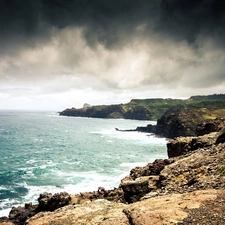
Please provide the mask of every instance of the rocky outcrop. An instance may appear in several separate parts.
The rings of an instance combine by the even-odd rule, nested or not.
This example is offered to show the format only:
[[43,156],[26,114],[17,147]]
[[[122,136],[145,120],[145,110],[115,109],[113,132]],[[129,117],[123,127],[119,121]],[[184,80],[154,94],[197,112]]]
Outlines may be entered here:
[[156,160],[152,163],[150,163],[144,167],[137,167],[131,170],[130,175],[121,180],[120,186],[123,190],[124,194],[124,198],[126,202],[131,203],[139,201],[140,199],[148,193],[155,190],[159,189],[160,187],[159,175],[160,173],[166,165],[170,164],[173,160],[170,160],[167,159],[163,160]]
[[137,127],[135,131],[149,133],[156,133],[156,125],[149,124],[145,127]]
[[225,178],[224,174],[225,162],[225,143],[222,144],[214,145],[207,147],[202,148],[179,157],[174,158],[175,162],[166,166],[160,173],[161,191],[165,193],[182,193],[197,190],[210,189],[208,188],[219,189],[225,189]]
[[195,136],[196,125],[197,125],[204,122],[204,119],[200,117],[200,119],[193,111],[193,110],[177,108],[171,108],[165,113],[163,115],[157,122],[156,132],[157,134],[168,138],[172,138],[182,136]]
[[188,153],[195,150],[199,148],[203,148],[211,146],[217,142],[218,136],[219,134],[216,132],[214,132],[203,136],[193,137],[178,137],[167,142],[167,150],[168,156],[169,158],[187,154]]
[[[155,125],[150,124],[145,127],[138,127],[135,129],[119,130],[121,129],[117,128],[118,131],[136,131],[140,132],[153,133],[157,135],[172,139],[172,138],[181,137],[200,136],[214,132],[219,132],[225,128],[225,119],[221,118],[216,118],[215,115],[220,114],[220,116],[222,112],[218,113],[218,110],[206,109],[196,109],[180,108],[174,107],[176,108],[171,108],[163,114],[161,118],[157,120],[157,124]],[[225,117],[225,111],[222,111],[223,116]]]
[[163,114],[163,115],[157,122],[156,129],[155,133],[158,135],[163,136],[167,138],[173,138],[183,136],[181,137],[192,136],[197,136],[219,131],[225,127],[225,121],[222,117],[221,119],[216,118],[214,119],[215,115],[217,112],[216,110],[206,109],[198,109],[178,108],[172,108]]
[[12,208],[9,214],[9,217],[4,219],[5,222],[10,221],[14,224],[21,225],[25,224],[25,221],[29,218],[35,215],[40,212],[45,211],[53,211],[57,209],[67,205],[71,202],[71,198],[69,194],[65,192],[61,192],[63,193],[58,193],[53,195],[50,193],[40,194],[40,195],[38,199],[38,205],[32,205],[32,203],[27,203],[23,206],[25,207],[20,206]]
[[65,206],[69,204],[71,200],[71,196],[68,193],[64,192],[60,192],[62,193],[57,193],[53,195],[50,193],[40,194],[39,198],[38,199],[39,204],[38,205],[37,210],[40,211],[53,211],[61,207]]
[[87,103],[84,103],[83,107],[81,108],[87,108],[91,107],[91,105]]

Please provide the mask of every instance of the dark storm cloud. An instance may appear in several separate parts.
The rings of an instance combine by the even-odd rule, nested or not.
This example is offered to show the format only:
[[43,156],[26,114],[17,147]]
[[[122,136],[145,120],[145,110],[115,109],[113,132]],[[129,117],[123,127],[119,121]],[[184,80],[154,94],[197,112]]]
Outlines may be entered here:
[[157,4],[152,0],[150,4],[148,1],[129,1],[125,0],[117,1],[89,0],[77,0],[73,1],[69,0],[54,0],[56,1],[46,0],[39,1],[31,0],[0,0],[0,19],[1,39],[2,43],[27,44],[32,44],[41,38],[42,41],[49,36],[52,28],[61,29],[70,26],[85,27],[85,36],[90,44],[95,44],[97,41],[109,46],[113,45],[119,41],[120,34],[124,29],[124,32],[129,31],[131,32],[138,23],[146,19],[145,17],[151,12],[151,8],[155,8]]
[[[141,35],[149,37],[152,32],[161,34],[179,40],[185,39],[190,43],[194,44],[198,35],[203,34],[212,37],[217,38],[218,43],[223,44],[225,21],[225,2],[221,0],[140,0],[133,1],[127,0],[110,1],[104,0],[42,0],[0,0],[0,17],[1,43],[4,44],[32,45],[38,41],[47,41],[52,28],[61,29],[70,26],[85,27],[84,34],[89,44],[94,45],[99,42],[110,48],[122,43],[128,42],[135,35]],[[141,33],[136,29],[140,24],[145,24],[145,28]]]

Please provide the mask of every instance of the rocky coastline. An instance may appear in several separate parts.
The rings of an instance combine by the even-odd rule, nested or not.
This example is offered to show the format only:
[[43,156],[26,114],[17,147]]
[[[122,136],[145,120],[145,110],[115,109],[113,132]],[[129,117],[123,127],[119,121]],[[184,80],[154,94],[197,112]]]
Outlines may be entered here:
[[23,206],[17,207],[13,207],[8,217],[4,217],[0,218],[0,224],[33,225],[43,224],[48,225],[71,224],[126,225],[173,224],[225,224],[225,216],[224,212],[225,202],[225,123],[223,119],[213,117],[209,120],[202,119],[202,114],[200,115],[187,109],[172,109],[161,117],[158,121],[156,126],[150,125],[145,128],[138,128],[134,131],[154,132],[159,135],[167,136],[167,132],[173,134],[169,138],[167,145],[168,159],[158,159],[150,163],[143,167],[137,167],[131,170],[129,175],[122,179],[119,187],[112,190],[107,190],[103,187],[99,187],[98,190],[91,192],[85,192],[74,195],[66,193],[60,193],[52,195],[51,193],[40,194],[37,205],[32,205],[32,203],[27,203]]

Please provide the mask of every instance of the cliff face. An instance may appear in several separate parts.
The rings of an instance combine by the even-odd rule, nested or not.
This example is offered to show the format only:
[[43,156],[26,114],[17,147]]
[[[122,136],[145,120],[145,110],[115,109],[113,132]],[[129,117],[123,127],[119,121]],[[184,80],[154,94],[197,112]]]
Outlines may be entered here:
[[123,105],[106,105],[104,106],[94,106],[86,108],[76,109],[75,108],[69,109],[63,110],[65,111],[60,112],[60,115],[65,116],[83,117],[102,118],[122,118],[127,119],[146,120],[150,120],[152,116],[151,111],[146,108],[143,106],[133,105],[130,107],[123,107]]
[[160,119],[158,119],[155,133],[162,136],[169,138],[173,138],[183,136],[183,137],[190,136],[197,136],[220,131],[225,125],[225,120],[222,118],[225,118],[225,110],[223,109],[220,110],[216,109],[210,109],[202,108],[198,109],[178,108],[172,108],[165,112]]

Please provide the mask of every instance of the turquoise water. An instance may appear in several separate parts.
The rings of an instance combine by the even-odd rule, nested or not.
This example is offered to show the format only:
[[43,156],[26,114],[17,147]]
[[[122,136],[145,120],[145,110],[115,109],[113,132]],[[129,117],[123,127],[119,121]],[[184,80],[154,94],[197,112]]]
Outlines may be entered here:
[[78,193],[82,191],[90,191],[97,190],[98,186],[103,186],[107,189],[117,187],[123,177],[129,174],[130,169],[136,166],[143,166],[157,158],[167,158],[165,139],[156,137],[142,133],[134,132],[120,132],[115,130],[116,127],[122,129],[133,129],[139,126],[145,126],[150,123],[155,123],[151,121],[142,121],[115,119],[105,119],[62,117],[55,112],[36,112],[14,111],[5,111],[1,110],[0,116],[0,216],[7,215],[11,207],[23,204],[26,202],[31,202],[35,203],[40,193],[47,192],[54,193],[64,191],[71,193]]

